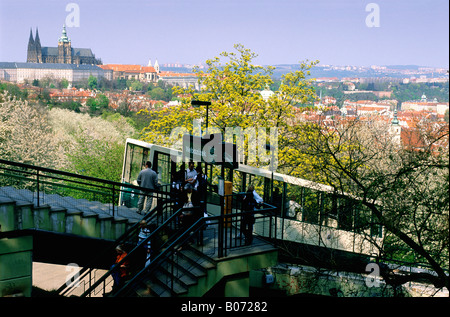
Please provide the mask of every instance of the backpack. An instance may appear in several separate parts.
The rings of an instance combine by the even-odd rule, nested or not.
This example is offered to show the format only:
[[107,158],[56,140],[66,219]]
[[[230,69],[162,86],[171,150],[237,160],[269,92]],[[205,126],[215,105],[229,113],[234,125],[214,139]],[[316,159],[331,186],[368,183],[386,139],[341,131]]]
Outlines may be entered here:
[[201,190],[205,190],[207,186],[207,179],[206,175],[202,174],[200,178],[197,177],[198,185],[198,189]]

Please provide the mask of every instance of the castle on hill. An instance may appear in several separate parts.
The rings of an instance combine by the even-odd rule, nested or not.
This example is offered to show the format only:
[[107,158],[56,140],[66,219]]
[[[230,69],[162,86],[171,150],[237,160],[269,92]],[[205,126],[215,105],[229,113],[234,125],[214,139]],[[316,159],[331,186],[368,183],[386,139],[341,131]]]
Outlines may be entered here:
[[32,31],[30,28],[30,35],[28,44],[27,59],[27,63],[48,63],[71,64],[75,64],[79,65],[83,64],[92,65],[100,65],[102,64],[101,60],[96,58],[91,49],[87,48],[73,48],[71,45],[71,41],[67,35],[65,26],[63,26],[62,34],[58,41],[58,47],[45,47],[41,46],[38,30],[36,28],[36,35],[34,39]]

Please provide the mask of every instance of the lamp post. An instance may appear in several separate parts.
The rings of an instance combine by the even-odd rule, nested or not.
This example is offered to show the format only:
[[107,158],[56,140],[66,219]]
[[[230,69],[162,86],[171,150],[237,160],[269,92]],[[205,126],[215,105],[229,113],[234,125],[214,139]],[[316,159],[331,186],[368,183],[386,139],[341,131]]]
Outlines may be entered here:
[[210,101],[206,101],[192,100],[191,103],[191,105],[196,106],[200,106],[205,105],[206,107],[206,132],[208,128],[208,119],[209,107],[211,104],[211,102]]
[[269,150],[271,153],[271,162],[270,166],[271,172],[271,189],[270,198],[271,203],[273,203],[273,191],[274,173],[273,165],[274,157],[274,152],[275,148],[271,145],[270,144],[266,144],[266,150]]

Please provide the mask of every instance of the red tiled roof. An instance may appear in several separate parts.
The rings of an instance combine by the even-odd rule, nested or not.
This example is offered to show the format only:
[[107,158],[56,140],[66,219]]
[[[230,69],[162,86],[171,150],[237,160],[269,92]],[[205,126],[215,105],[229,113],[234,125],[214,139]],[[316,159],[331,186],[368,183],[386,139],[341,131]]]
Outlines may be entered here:
[[146,73],[152,72],[156,72],[157,71],[153,67],[137,65],[116,64],[108,64],[104,65],[99,65],[102,69],[109,70],[125,72]]

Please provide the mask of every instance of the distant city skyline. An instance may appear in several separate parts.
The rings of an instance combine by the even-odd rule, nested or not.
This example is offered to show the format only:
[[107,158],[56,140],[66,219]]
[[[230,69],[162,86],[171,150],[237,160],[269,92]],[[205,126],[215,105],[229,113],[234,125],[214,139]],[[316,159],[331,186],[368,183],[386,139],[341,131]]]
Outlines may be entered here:
[[316,1],[286,0],[133,0],[126,1],[87,0],[0,0],[0,61],[25,62],[30,28],[34,35],[37,27],[42,46],[56,46],[64,23],[73,47],[90,49],[105,64],[113,63],[146,65],[149,60],[160,63],[201,64],[225,51],[232,52],[234,44],[240,43],[258,55],[254,62],[261,65],[293,64],[306,60],[319,60],[320,64],[368,66],[373,65],[414,65],[445,68],[449,68],[449,0],[394,0],[365,1],[359,0],[320,0]]

